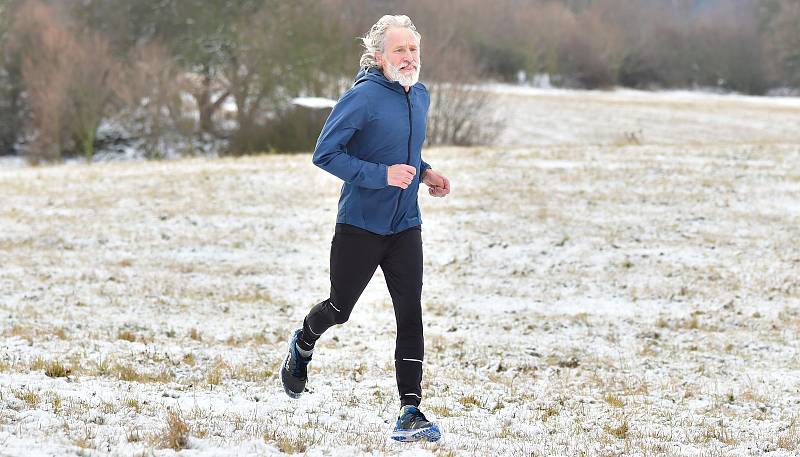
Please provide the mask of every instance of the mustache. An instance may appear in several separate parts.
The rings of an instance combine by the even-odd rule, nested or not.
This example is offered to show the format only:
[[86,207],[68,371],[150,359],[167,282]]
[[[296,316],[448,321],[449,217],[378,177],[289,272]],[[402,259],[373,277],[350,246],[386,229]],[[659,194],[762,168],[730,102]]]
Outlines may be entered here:
[[410,63],[403,64],[398,67],[399,69],[403,69],[409,67],[409,66],[414,68],[415,69],[419,68],[419,64],[414,62],[408,62]]

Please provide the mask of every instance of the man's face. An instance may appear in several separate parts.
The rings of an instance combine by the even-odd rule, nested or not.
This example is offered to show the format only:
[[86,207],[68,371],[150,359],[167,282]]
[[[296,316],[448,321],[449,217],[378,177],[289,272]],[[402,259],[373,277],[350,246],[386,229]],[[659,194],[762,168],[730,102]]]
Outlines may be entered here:
[[384,75],[391,81],[396,81],[406,87],[412,86],[418,81],[420,69],[420,56],[419,43],[411,30],[406,28],[390,28],[387,32],[384,53],[377,53],[376,57],[378,64],[382,67]]

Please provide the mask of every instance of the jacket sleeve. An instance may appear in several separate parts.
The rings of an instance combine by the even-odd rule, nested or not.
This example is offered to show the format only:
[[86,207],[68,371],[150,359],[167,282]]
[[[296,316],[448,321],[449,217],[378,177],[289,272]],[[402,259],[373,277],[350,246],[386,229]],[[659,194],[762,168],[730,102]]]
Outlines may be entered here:
[[355,133],[363,128],[369,120],[369,108],[365,94],[359,94],[352,90],[348,90],[334,107],[323,128],[316,145],[312,160],[314,164],[348,183],[371,189],[379,189],[387,186],[387,165],[366,161],[350,155],[347,151],[347,144]]
[[422,159],[421,158],[420,172],[420,176],[422,176],[423,175],[425,170],[432,168],[431,165],[426,162]]
[[[430,100],[427,89],[424,85],[420,84],[421,88],[425,97],[425,115],[426,123],[427,125],[427,121],[428,109],[430,104]],[[426,162],[421,157],[420,174],[421,178],[424,174],[425,170],[432,168],[431,165]]]

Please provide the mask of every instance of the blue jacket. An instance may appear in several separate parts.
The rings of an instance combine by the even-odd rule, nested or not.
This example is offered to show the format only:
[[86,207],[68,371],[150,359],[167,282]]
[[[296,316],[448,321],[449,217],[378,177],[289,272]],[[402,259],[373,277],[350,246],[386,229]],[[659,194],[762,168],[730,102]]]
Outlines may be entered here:
[[[422,171],[431,167],[421,158],[421,150],[425,137],[429,104],[429,95],[424,85],[416,83],[407,94],[399,82],[389,82],[378,68],[360,71],[352,88],[343,94],[331,112],[320,134],[313,156],[313,163],[344,181],[339,200],[337,222],[353,225],[381,235],[393,234],[421,224],[417,195]],[[407,164],[415,167],[417,172],[407,189],[387,185],[387,167],[395,164]]]

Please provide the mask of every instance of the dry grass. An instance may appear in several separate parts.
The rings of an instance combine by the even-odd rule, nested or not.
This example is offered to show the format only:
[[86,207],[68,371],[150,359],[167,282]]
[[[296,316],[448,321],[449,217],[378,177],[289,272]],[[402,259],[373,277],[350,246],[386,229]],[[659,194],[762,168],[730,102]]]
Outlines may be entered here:
[[160,433],[154,436],[152,440],[157,448],[164,449],[171,449],[177,451],[187,448],[190,430],[189,426],[184,419],[180,411],[172,409],[167,411],[166,418],[166,425]]
[[120,329],[117,335],[117,339],[131,342],[135,342],[137,339],[136,335],[134,335],[131,331],[127,330]]
[[[429,150],[425,158],[450,175],[455,192],[446,199],[421,198],[426,252],[424,302],[426,347],[423,410],[445,427],[446,441],[419,447],[436,455],[670,455],[676,448],[700,455],[736,455],[767,447],[782,457],[798,452],[797,405],[791,402],[800,366],[792,357],[800,324],[796,218],[787,209],[800,198],[800,155],[793,145],[654,146],[647,130],[617,146],[570,145],[535,148]],[[0,175],[7,202],[0,210],[11,269],[0,283],[1,310],[12,318],[1,333],[16,358],[0,357],[0,369],[12,387],[0,390],[0,425],[43,443],[63,441],[103,449],[110,435],[146,454],[185,448],[190,435],[207,446],[233,447],[256,438],[289,453],[328,454],[346,440],[355,454],[397,454],[404,449],[386,441],[386,431],[398,408],[393,373],[394,315],[380,270],[347,322],[321,339],[310,372],[311,401],[291,402],[281,392],[277,372],[285,351],[286,337],[316,300],[329,292],[325,267],[339,182],[321,176],[303,155],[233,159],[38,168]],[[17,412],[32,409],[49,416],[42,429],[15,420]],[[68,380],[41,375],[57,362]],[[480,430],[464,429],[464,421],[482,423]],[[638,131],[626,126],[604,137]],[[303,191],[287,193],[287,181]]]
[[622,408],[625,406],[625,402],[623,400],[616,396],[612,394],[606,394],[604,397],[604,401],[610,405],[616,408]]
[[39,404],[40,400],[40,396],[36,392],[29,390],[15,390],[11,392],[13,392],[14,396],[21,400],[25,403],[28,408],[36,408]]
[[625,439],[628,437],[629,429],[629,425],[627,420],[623,420],[619,425],[615,426],[608,426],[605,428],[606,432],[615,437],[619,439]]
[[779,435],[777,439],[777,444],[778,448],[789,451],[800,451],[800,433],[798,430],[797,420],[795,419],[788,428]]
[[54,360],[47,363],[44,371],[45,375],[52,378],[61,377],[67,377],[71,373],[71,369],[67,367],[58,361]]

